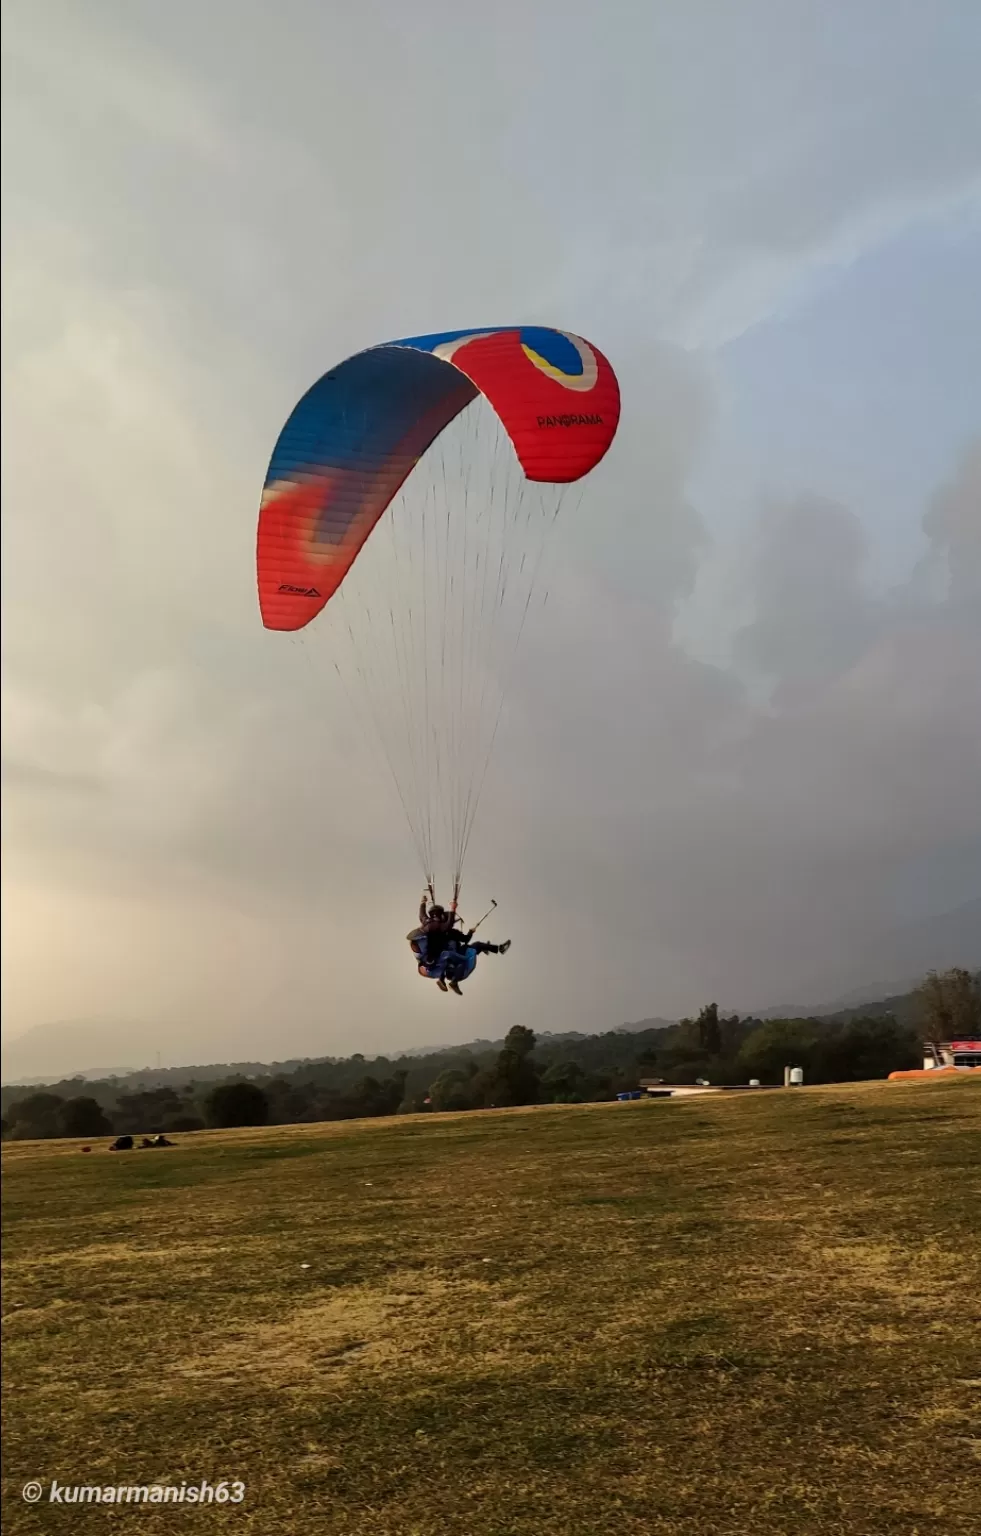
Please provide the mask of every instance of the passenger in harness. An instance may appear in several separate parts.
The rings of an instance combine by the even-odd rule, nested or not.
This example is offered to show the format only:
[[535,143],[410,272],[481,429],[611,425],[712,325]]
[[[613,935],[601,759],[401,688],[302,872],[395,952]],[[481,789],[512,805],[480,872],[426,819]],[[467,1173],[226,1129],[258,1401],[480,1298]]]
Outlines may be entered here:
[[460,984],[473,973],[478,955],[488,953],[507,953],[511,943],[510,939],[499,945],[473,940],[474,928],[465,933],[456,928],[461,921],[453,907],[447,910],[435,903],[430,907],[428,903],[430,893],[428,889],[423,895],[419,911],[419,925],[407,937],[416,959],[419,974],[427,979],[435,980],[438,988],[444,992],[450,990],[461,996]]

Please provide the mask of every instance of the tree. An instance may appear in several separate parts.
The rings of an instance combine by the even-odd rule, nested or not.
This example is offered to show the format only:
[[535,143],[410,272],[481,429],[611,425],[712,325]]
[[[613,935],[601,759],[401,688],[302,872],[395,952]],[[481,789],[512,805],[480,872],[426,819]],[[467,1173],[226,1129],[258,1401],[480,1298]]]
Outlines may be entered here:
[[788,1065],[801,1065],[807,1072],[825,1028],[817,1020],[799,1019],[784,1019],[765,1021],[747,1037],[739,1051],[739,1063],[746,1076],[758,1077],[762,1080],[781,1081],[784,1067]]
[[429,1092],[432,1110],[438,1112],[468,1110],[474,1107],[474,1102],[472,1086],[475,1072],[458,1067],[448,1069],[441,1073],[430,1087]]
[[61,1095],[43,1092],[37,1092],[11,1105],[8,1111],[10,1134],[13,1139],[43,1139],[56,1137],[61,1134],[59,1114],[65,1101]]
[[255,1084],[248,1082],[238,1082],[219,1085],[207,1095],[204,1105],[207,1124],[217,1128],[228,1128],[264,1125],[268,1120],[269,1102],[266,1094]]
[[111,1134],[113,1128],[102,1107],[92,1096],[79,1096],[66,1100],[57,1113],[60,1124],[60,1134],[66,1137],[92,1137]]
[[921,1023],[926,1038],[936,1041],[977,1037],[981,1032],[981,973],[973,974],[961,968],[954,968],[942,973],[930,972],[914,993]]
[[163,1130],[167,1121],[177,1115],[187,1112],[187,1106],[172,1087],[165,1086],[155,1089],[140,1090],[119,1095],[117,1100],[118,1112],[116,1119],[116,1128],[123,1132],[133,1134],[155,1134]]
[[189,1114],[180,1114],[164,1121],[163,1128],[165,1132],[192,1132],[201,1130],[205,1128],[205,1122],[199,1117]]
[[494,1094],[494,1103],[500,1106],[530,1105],[538,1102],[540,1086],[538,1077],[533,1064],[526,1056],[504,1051],[500,1057]]
[[710,1056],[718,1056],[722,1049],[722,1034],[717,1003],[712,1003],[701,1010],[696,1021],[696,1028],[699,1047],[701,1051]]
[[395,1114],[402,1100],[407,1072],[399,1069],[393,1077],[381,1082],[370,1076],[366,1076],[355,1085],[348,1097],[354,1116],[363,1117]]
[[428,1087],[416,1087],[408,1091],[396,1111],[399,1115],[422,1113],[432,1110],[431,1097]]
[[529,1056],[535,1045],[534,1032],[520,1024],[510,1029],[493,1071],[482,1085],[484,1102],[490,1106],[515,1106],[537,1103],[539,1096],[539,1077]]
[[547,1069],[541,1079],[541,1086],[550,1101],[559,1103],[581,1102],[585,1075],[582,1067],[574,1060],[558,1061]]
[[815,1053],[814,1068],[819,1079],[838,1082],[867,1080],[887,1077],[891,1071],[918,1067],[922,1058],[915,1032],[889,1016],[876,1017],[860,1016],[832,1028]]
[[509,1030],[504,1042],[504,1049],[521,1058],[527,1057],[535,1049],[536,1037],[532,1030],[524,1026],[516,1025]]

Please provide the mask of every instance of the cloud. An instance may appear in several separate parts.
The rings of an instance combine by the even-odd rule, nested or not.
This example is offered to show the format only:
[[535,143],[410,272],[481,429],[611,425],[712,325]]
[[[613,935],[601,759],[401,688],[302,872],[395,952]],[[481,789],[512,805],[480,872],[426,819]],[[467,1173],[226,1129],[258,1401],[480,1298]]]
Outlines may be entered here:
[[[739,671],[697,662],[676,644],[657,604],[630,603],[595,583],[566,587],[567,605],[550,609],[549,715],[534,722],[539,745],[532,818],[523,820],[516,840],[549,846],[548,883],[584,925],[596,924],[589,964],[624,1018],[648,1011],[634,977],[658,977],[658,1006],[683,1006],[696,987],[755,1006],[820,974],[839,975],[860,964],[864,948],[895,920],[897,895],[919,879],[921,899],[938,911],[961,887],[943,887],[941,849],[954,867],[973,851],[974,892],[981,883],[978,813],[981,782],[981,608],[963,603],[954,585],[926,601],[912,585],[884,602],[865,591],[861,581],[863,541],[853,515],[834,505],[807,499],[762,510],[751,566],[754,617],[737,638],[736,657],[769,674],[767,689],[749,688]],[[969,531],[960,535],[972,549],[978,504],[968,491],[975,469],[975,449],[924,518],[940,551],[965,506]]]
[[[39,0],[11,13],[13,89],[7,93],[5,336],[5,872],[10,930],[4,1004],[9,1027],[76,1015],[123,1019],[192,1051],[336,1050],[498,1031],[501,1018],[585,1028],[719,1000],[759,1003],[853,957],[890,922],[898,888],[916,885],[934,911],[971,883],[977,824],[981,452],[975,444],[924,512],[929,555],[900,590],[869,595],[864,512],[807,487],[766,502],[727,601],[715,663],[695,658],[687,604],[713,547],[690,485],[715,428],[711,351],[766,316],[780,316],[863,251],[926,220],[957,222],[978,181],[971,47],[953,28],[958,8],[691,5],[577,13],[545,3],[484,13],[477,36],[435,2],[406,12],[219,4],[158,11],[93,3],[85,14]],[[255,498],[276,429],[297,396],[330,361],[384,335],[514,317],[574,323],[614,357],[626,406],[616,447],[560,526],[546,608],[529,627],[472,851],[472,899],[497,894],[516,947],[469,992],[465,1012],[438,1016],[401,950],[418,878],[395,798],[342,695],[289,641],[263,633],[254,607]]]
[[83,21],[75,6],[48,2],[38,9],[22,3],[11,5],[5,51],[14,101],[7,104],[15,113],[23,100],[43,96],[54,111],[88,112],[102,118],[114,136],[145,136],[218,165],[229,162],[231,144],[215,114],[210,111],[182,72],[170,66],[160,52],[151,52],[120,30],[99,20],[99,7],[88,7]]
[[769,503],[760,520],[752,583],[753,620],[735,635],[734,657],[771,681],[788,703],[802,692],[837,676],[863,654],[875,625],[875,605],[864,590],[862,580],[866,546],[860,521],[852,511],[816,497],[803,495],[788,503]]
[[951,481],[938,492],[924,518],[924,530],[931,541],[933,567],[943,570],[949,584],[949,598],[952,605],[964,609],[966,621],[977,615],[981,600],[981,438],[970,446]]

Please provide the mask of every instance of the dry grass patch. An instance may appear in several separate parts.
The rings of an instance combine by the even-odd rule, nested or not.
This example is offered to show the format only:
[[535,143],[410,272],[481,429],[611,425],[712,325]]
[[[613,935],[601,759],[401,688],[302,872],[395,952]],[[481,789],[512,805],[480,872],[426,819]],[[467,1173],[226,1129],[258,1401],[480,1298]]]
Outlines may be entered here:
[[118,1533],[210,1532],[226,1524],[265,1536],[690,1536],[976,1536],[976,1483],[964,1473],[974,1453],[981,1084],[919,1085],[862,1085],[785,1094],[426,1117],[187,1136],[172,1153],[82,1156],[60,1144],[5,1148],[7,1346],[5,1508],[9,1529],[30,1533],[107,1522],[108,1513],[26,1508],[18,1491],[28,1476],[121,1480],[243,1477],[249,1497],[239,1510],[116,1510],[110,1525]]
[[488,1308],[507,1307],[495,1299],[491,1286],[473,1281],[450,1281],[434,1276],[423,1280],[417,1275],[402,1275],[381,1286],[359,1285],[327,1298],[293,1308],[281,1321],[258,1324],[247,1337],[219,1342],[212,1352],[179,1362],[175,1368],[191,1378],[214,1376],[223,1380],[245,1375],[278,1387],[296,1383],[309,1391],[312,1381],[348,1370],[364,1370],[390,1364],[417,1374],[434,1374],[456,1360],[469,1339],[473,1357],[500,1358],[500,1351],[481,1349],[481,1341],[496,1323]]

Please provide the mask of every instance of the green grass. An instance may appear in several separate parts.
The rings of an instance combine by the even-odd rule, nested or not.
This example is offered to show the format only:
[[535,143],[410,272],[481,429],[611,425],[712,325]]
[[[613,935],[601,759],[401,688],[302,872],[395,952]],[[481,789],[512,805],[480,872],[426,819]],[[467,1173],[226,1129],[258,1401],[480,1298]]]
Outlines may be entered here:
[[[613,1105],[555,1107],[185,1136],[173,1151],[80,1155],[79,1143],[9,1144],[4,1148],[6,1325],[4,1515],[8,1531],[204,1532],[227,1527],[268,1536],[337,1532],[350,1536],[642,1536],[880,1536],[977,1536],[981,1523],[978,1447],[981,1083],[950,1080]],[[33,1478],[95,1484],[243,1479],[248,1495],[240,1507],[28,1508],[19,1491]]]

